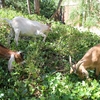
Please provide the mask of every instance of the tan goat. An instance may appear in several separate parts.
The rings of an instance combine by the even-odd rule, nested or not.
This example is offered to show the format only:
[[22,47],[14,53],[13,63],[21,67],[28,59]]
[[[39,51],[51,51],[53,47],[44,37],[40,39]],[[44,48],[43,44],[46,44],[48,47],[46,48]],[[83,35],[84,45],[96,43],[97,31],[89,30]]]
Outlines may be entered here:
[[73,65],[72,64],[71,57],[69,57],[69,61],[71,66],[70,73],[76,73],[79,77],[83,79],[85,75],[86,78],[89,78],[89,74],[87,70],[88,69],[93,69],[91,70],[96,69],[96,76],[99,76],[100,70],[100,44],[97,45],[89,49],[86,53],[82,58],[82,59],[78,61],[79,62]]
[[11,71],[12,69],[12,62],[15,61],[17,63],[23,63],[24,61],[23,60],[23,56],[21,52],[19,51],[20,52],[13,51],[0,44],[0,57],[5,58],[9,60],[8,63],[8,70]]

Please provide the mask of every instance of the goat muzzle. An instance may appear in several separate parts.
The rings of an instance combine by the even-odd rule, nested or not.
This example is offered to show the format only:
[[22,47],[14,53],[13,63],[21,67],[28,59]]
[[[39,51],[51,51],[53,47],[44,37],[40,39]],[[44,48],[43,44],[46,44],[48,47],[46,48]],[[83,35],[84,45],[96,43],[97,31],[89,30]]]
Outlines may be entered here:
[[19,64],[22,65],[24,68],[26,61],[23,61]]

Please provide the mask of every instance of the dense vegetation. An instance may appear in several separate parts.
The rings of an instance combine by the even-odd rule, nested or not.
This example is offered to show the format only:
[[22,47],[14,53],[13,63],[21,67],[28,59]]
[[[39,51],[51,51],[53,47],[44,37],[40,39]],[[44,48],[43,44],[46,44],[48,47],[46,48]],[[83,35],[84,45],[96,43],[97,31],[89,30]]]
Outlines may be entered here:
[[[57,6],[58,0],[54,1],[56,0],[40,0],[40,13],[41,15],[47,17],[45,18],[50,18],[53,14],[55,11]],[[22,11],[24,13],[28,14],[27,5],[27,0],[20,0],[14,1],[16,0],[9,1],[11,0],[5,0],[5,6],[14,9],[12,10]],[[32,15],[34,12],[34,0],[30,0],[30,6]]]
[[[69,73],[69,69],[70,67],[68,58],[70,54],[73,58],[73,62],[77,62],[84,54],[89,48],[99,43],[100,41],[100,37],[96,36],[95,34],[88,32],[80,32],[76,29],[72,27],[62,24],[61,23],[52,21],[52,31],[48,33],[48,38],[47,36],[46,42],[42,42],[43,37],[37,37],[35,41],[34,38],[19,39],[19,46],[17,47],[13,41],[11,44],[10,49],[20,51],[18,50],[22,50],[24,53],[26,62],[25,67],[23,67],[14,63],[12,64],[15,66],[12,72],[10,73],[8,72],[7,65],[7,60],[0,58],[0,100],[99,100],[100,98],[100,87],[99,83],[100,81],[95,80],[95,77],[93,76],[94,72],[92,71],[89,72],[92,79],[91,81],[83,80],[79,79],[76,75],[70,75]],[[16,16],[23,16],[30,19],[35,20],[37,20],[44,23],[49,22],[49,20],[43,17],[34,15],[27,15],[8,9],[0,9],[0,17],[4,18],[8,18],[11,19]],[[7,37],[10,28],[7,23],[1,20],[0,21],[0,43],[8,47],[7,42]]]

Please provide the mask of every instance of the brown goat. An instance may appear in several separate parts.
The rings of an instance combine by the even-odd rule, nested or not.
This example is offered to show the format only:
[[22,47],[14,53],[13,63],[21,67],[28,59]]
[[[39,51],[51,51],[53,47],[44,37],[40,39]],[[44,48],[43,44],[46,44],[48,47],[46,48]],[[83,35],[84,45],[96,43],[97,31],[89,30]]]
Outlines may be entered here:
[[97,45],[89,49],[86,53],[82,58],[82,59],[78,61],[79,62],[73,65],[72,64],[71,57],[69,57],[69,61],[71,66],[70,73],[74,73],[73,72],[77,74],[80,78],[84,78],[84,76],[87,78],[89,78],[89,74],[87,70],[88,69],[93,69],[91,70],[96,69],[96,76],[99,76],[100,70],[100,44]]
[[13,51],[0,44],[0,57],[4,58],[9,59],[8,64],[8,70],[11,71],[12,69],[12,62],[15,61],[17,63],[22,63],[23,61],[23,56],[21,52],[19,51],[20,52]]

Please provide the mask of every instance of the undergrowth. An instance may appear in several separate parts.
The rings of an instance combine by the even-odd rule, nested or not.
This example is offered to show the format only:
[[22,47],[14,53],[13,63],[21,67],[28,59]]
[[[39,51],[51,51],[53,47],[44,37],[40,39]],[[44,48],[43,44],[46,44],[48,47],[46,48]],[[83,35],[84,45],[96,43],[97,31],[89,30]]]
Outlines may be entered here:
[[[11,48],[10,49],[18,51],[21,50],[23,51],[26,63],[23,67],[14,63],[14,68],[12,72],[10,74],[8,71],[7,64],[7,60],[0,58],[0,100],[95,100],[100,99],[100,90],[99,79],[98,81],[93,77],[94,71],[92,74],[90,71],[90,75],[92,79],[89,83],[87,80],[82,80],[78,78],[78,76],[69,74],[70,65],[69,64],[69,55],[71,55],[73,59],[72,58],[73,62],[77,62],[85,53],[89,48],[99,43],[100,41],[100,37],[96,36],[96,35],[89,32],[80,32],[76,29],[73,28],[73,27],[62,24],[61,23],[52,21],[52,31],[49,32],[47,37],[46,42],[42,42],[43,37],[37,37],[35,41],[34,38],[19,39],[19,44],[17,47],[14,41],[11,43],[10,47],[8,46],[7,41],[7,37],[9,33],[10,28],[7,23],[2,20],[0,20],[0,43],[7,47]],[[44,23],[49,22],[51,21],[43,17],[35,15],[27,15],[8,9],[0,9],[0,17],[3,18],[7,18],[11,19],[16,16],[23,16],[30,19],[35,20],[37,20]]]

